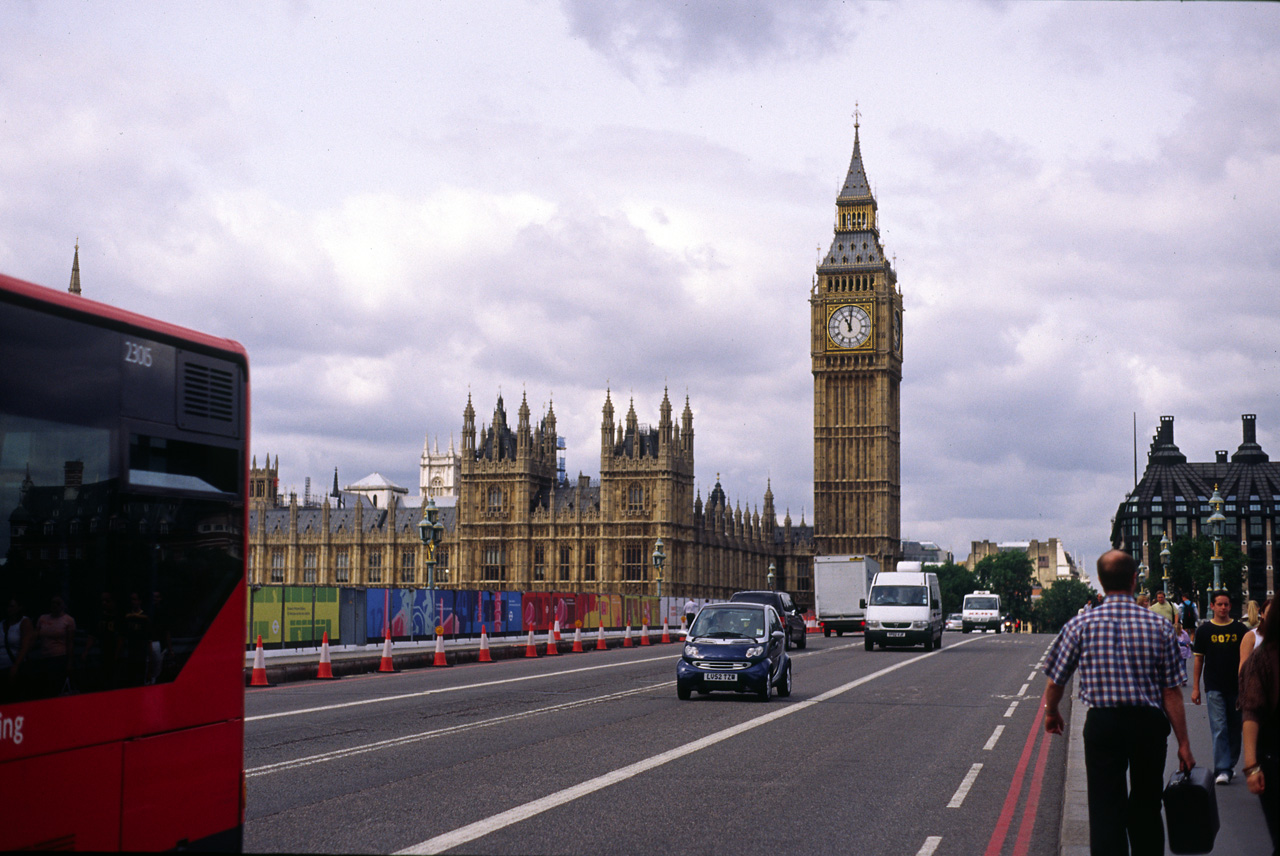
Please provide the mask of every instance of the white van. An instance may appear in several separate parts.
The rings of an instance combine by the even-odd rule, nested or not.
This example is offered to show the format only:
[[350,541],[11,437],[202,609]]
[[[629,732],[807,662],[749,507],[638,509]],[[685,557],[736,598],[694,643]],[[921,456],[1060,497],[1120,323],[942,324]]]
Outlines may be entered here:
[[866,626],[864,644],[866,650],[871,651],[877,643],[882,647],[923,645],[927,652],[942,646],[944,619],[942,611],[940,588],[936,574],[932,573],[896,571],[880,573],[875,576],[866,604]]
[[963,600],[962,623],[962,632],[968,633],[976,629],[993,630],[997,633],[1001,632],[1003,620],[1001,615],[999,595],[986,590],[980,590],[966,595]]

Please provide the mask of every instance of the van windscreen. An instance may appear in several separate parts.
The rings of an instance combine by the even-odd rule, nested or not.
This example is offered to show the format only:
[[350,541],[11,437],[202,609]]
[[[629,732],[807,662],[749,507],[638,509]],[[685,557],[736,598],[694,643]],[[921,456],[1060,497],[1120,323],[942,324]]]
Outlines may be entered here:
[[869,603],[873,606],[925,606],[929,605],[928,590],[925,586],[899,585],[877,585],[872,588]]

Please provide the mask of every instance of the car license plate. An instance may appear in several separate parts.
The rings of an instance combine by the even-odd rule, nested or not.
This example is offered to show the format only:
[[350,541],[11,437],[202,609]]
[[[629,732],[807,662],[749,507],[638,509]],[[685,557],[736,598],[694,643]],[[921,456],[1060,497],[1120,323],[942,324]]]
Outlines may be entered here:
[[905,632],[900,631],[894,632],[896,631],[891,631],[887,633],[887,636],[892,637],[905,637]]
[[737,676],[733,674],[717,673],[704,674],[704,680],[711,681],[720,681],[733,682],[737,680]]

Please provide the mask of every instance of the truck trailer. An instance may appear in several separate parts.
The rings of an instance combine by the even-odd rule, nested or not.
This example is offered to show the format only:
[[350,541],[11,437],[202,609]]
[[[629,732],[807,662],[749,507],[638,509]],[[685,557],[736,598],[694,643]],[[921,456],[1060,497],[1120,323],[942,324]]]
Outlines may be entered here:
[[815,556],[813,570],[816,617],[826,637],[834,633],[839,636],[846,632],[861,632],[865,630],[865,603],[871,582],[880,569],[877,561],[873,558],[859,555]]

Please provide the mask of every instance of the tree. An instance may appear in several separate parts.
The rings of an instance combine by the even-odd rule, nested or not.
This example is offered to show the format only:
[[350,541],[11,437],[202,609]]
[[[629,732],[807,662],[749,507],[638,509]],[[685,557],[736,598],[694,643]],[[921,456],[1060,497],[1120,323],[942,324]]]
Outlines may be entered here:
[[1030,559],[1024,551],[1007,551],[988,556],[977,563],[974,571],[979,588],[991,591],[1000,595],[1002,610],[1008,619],[1028,621],[1031,617],[1031,595],[1034,577],[1034,569]]
[[1047,589],[1033,608],[1033,615],[1035,626],[1043,631],[1056,633],[1096,594],[1095,590],[1085,582],[1075,579],[1057,580]]
[[964,566],[950,561],[940,565],[928,565],[924,569],[937,574],[942,596],[942,607],[944,615],[961,612],[964,596],[978,588],[976,576]]
[[[1208,593],[1213,587],[1213,571],[1212,567],[1213,543],[1211,539],[1202,535],[1194,537],[1184,536],[1174,541],[1170,547],[1171,557],[1169,571],[1170,592],[1190,593],[1202,616],[1206,615],[1205,605]],[[1221,544],[1222,563],[1220,576],[1223,589],[1231,595],[1233,603],[1238,606],[1242,604],[1242,571],[1247,559],[1235,543],[1224,540]],[[1159,539],[1153,539],[1149,555],[1154,558],[1146,586],[1152,592],[1163,587],[1163,568],[1158,557],[1161,548]]]

